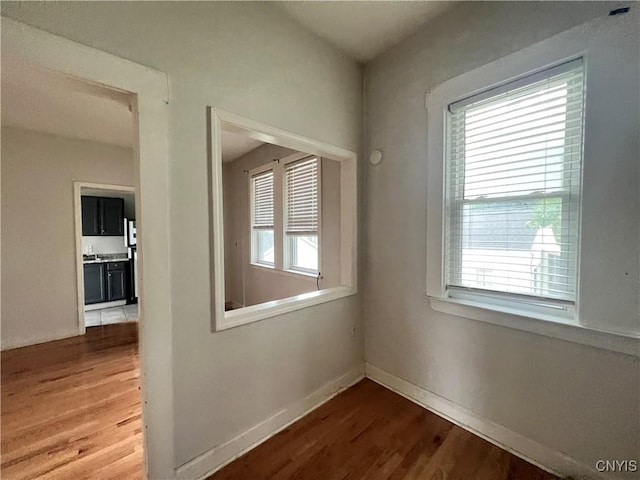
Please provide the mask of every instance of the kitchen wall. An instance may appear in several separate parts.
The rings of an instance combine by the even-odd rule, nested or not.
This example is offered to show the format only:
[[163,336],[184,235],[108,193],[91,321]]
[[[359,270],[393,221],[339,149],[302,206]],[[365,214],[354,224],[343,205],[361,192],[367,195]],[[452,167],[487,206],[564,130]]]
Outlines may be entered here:
[[82,236],[82,250],[83,254],[106,254],[127,253],[128,249],[125,245],[124,237],[104,236]]
[[[297,152],[275,145],[265,144],[232,161],[223,164],[224,211],[225,233],[225,275],[226,301],[231,301],[236,306],[249,306],[317,290],[316,278],[308,277],[251,265],[251,242],[249,196],[249,178],[246,172],[272,162],[274,158],[282,158]],[[340,163],[332,160],[323,159],[321,170],[321,205],[322,273],[321,288],[329,288],[340,285]]]
[[[359,295],[216,333],[211,332],[209,209],[206,140],[206,105],[210,105],[268,124],[353,151],[359,151],[361,136],[362,75],[360,66],[295,23],[276,8],[266,3],[234,2],[2,2],[3,15],[168,73],[169,82],[170,218],[171,253],[166,265],[171,274],[173,334],[166,344],[173,352],[174,465],[179,466],[194,459],[197,467],[207,468],[235,453],[236,437],[280,412],[284,418],[314,392],[361,368],[363,355]],[[154,478],[171,476],[169,472],[158,470],[152,457],[150,471]]]
[[[608,262],[616,265],[615,276],[628,272],[631,283],[638,271],[637,241],[638,229],[638,60],[637,23],[607,16],[611,5],[588,2],[471,2],[441,17],[366,66],[365,152],[381,148],[386,158],[378,167],[366,166],[366,214],[365,356],[368,363],[477,415],[571,458],[593,470],[597,459],[635,459],[640,449],[640,372],[636,357],[432,311],[425,293],[427,182],[427,128],[426,93],[444,81],[516,51],[597,16],[604,22],[625,22],[627,44],[606,49],[610,62],[620,67],[594,73],[599,81],[611,81],[609,91],[617,94],[595,99],[587,105],[609,122],[616,148],[599,156],[585,176],[585,188],[590,185],[583,215],[592,233],[582,240],[588,250],[600,234],[592,221],[593,215],[602,215],[601,206],[613,207],[606,220],[613,223],[603,231],[612,249],[622,245],[630,255],[622,263],[618,252],[591,254],[582,265],[593,272],[588,281],[601,286],[600,294],[584,300],[596,305],[610,299],[624,305],[625,319],[612,318],[613,324],[637,324],[637,288],[605,293],[611,280]],[[630,203],[610,206],[610,199],[626,195]],[[605,326],[610,316],[605,311],[599,320]],[[587,121],[588,127],[598,124],[597,115]],[[597,27],[585,27],[598,36]]]
[[133,158],[131,149],[104,144],[56,136],[38,132],[2,126],[2,160],[2,216],[1,220],[2,240],[1,324],[2,330],[2,348],[31,344],[78,334],[73,181],[80,181],[133,186]]

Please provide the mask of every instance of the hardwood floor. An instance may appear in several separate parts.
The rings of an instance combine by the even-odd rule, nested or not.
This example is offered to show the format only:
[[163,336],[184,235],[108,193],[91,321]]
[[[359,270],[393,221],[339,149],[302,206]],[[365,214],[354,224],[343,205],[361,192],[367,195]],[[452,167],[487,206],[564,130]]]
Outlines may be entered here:
[[143,477],[141,405],[136,322],[87,328],[87,335],[2,352],[1,457],[0,473],[4,480],[45,478],[50,479],[134,479]]
[[[2,352],[2,440],[1,475],[3,479],[135,479],[143,477],[143,464],[137,340],[137,324],[130,323],[89,328],[85,336]],[[435,480],[551,480],[555,477],[435,415],[369,380],[363,380],[213,475],[209,480],[305,480],[404,480],[408,479]]]
[[339,395],[264,443],[211,476],[209,480],[313,479],[318,480],[406,480],[411,479],[432,480],[550,480],[556,477],[464,430],[369,380],[364,380]]

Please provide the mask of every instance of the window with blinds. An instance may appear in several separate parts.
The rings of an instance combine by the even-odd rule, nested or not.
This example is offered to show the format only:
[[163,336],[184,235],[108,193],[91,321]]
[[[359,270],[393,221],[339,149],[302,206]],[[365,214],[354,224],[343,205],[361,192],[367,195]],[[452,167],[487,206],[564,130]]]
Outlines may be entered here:
[[252,256],[254,262],[270,265],[274,265],[274,172],[271,170],[252,176],[252,187]]
[[577,59],[449,105],[446,140],[445,195],[445,282],[449,296],[462,298],[475,294],[561,308],[575,302],[579,238],[580,196],[584,107],[584,72],[582,59]]
[[285,165],[286,213],[285,231],[288,243],[288,249],[289,269],[300,270],[314,273],[318,272],[318,235],[319,213],[319,159],[315,156]]

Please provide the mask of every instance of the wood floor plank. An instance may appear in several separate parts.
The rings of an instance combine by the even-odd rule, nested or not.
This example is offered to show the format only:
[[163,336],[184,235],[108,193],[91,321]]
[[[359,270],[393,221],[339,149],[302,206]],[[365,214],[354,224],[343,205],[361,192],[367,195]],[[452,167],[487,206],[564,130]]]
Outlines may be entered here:
[[3,479],[15,480],[43,478],[50,479],[143,479],[143,450],[137,327],[135,322],[88,328],[86,335],[2,352],[1,458],[0,471]]
[[363,380],[211,476],[208,480],[427,480],[552,480],[556,477],[499,448],[369,380]]

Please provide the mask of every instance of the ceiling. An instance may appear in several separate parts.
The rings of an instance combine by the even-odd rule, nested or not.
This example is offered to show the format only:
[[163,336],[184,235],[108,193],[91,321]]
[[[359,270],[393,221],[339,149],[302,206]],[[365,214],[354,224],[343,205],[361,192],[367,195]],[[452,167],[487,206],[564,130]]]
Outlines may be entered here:
[[133,116],[129,108],[131,98],[129,94],[66,76],[25,63],[18,59],[3,54],[1,74],[1,101],[2,107],[1,118],[3,126],[13,126],[68,137],[101,142],[129,147],[133,144]]
[[[129,106],[132,98],[128,94],[32,66],[5,55],[2,60],[1,79],[2,125],[19,127],[74,138],[96,141],[129,147],[133,145],[133,117]],[[362,1],[334,2],[320,1],[316,2],[276,2],[272,3],[304,27],[328,41],[358,62],[367,62],[413,33],[423,24],[452,6],[454,2],[418,1]],[[223,131],[223,161],[231,161],[260,146],[262,142],[239,132]]]
[[252,138],[248,133],[244,133],[241,131],[233,131],[222,129],[222,143],[221,147],[222,151],[222,162],[231,162],[263,144],[265,142]]
[[307,29],[328,41],[354,59],[360,62],[365,63],[417,31],[419,26],[432,19],[445,10],[454,6],[456,2],[436,1],[415,1],[279,1],[273,3]]
[[[134,139],[133,116],[129,108],[131,98],[129,94],[69,77],[25,63],[15,57],[3,56],[1,74],[1,118],[3,126],[12,126],[67,137],[100,142],[132,148]],[[224,161],[232,161],[263,144],[263,142],[252,138],[246,133],[222,130],[222,152]]]

